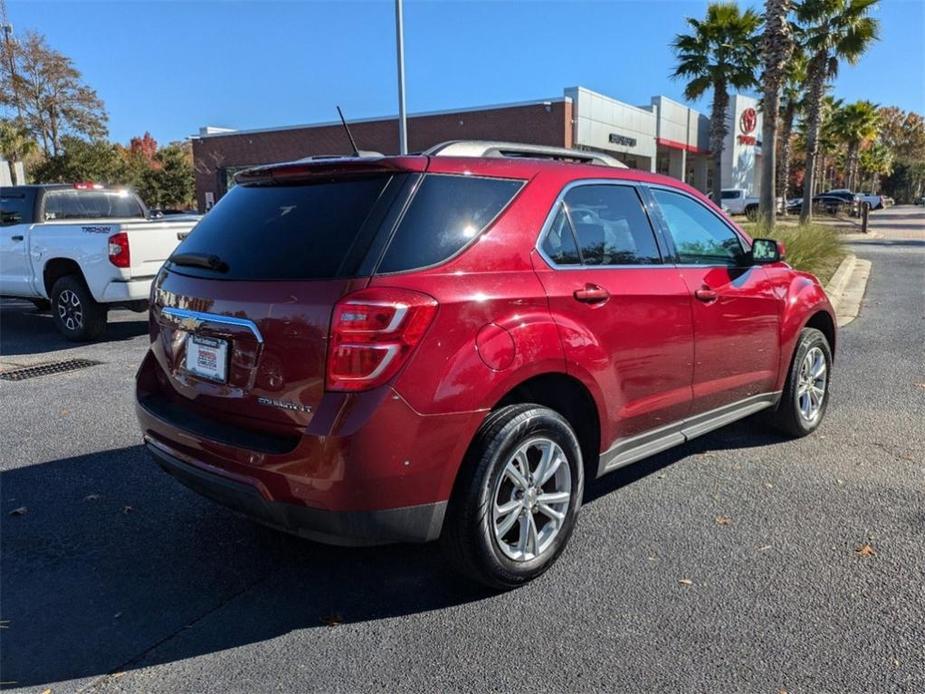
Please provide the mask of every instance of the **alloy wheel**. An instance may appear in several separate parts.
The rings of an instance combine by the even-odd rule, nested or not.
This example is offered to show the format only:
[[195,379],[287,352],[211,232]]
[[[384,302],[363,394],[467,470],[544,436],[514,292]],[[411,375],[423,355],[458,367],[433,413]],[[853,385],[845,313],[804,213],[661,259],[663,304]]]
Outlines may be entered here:
[[492,501],[492,525],[495,542],[505,555],[515,561],[528,561],[536,558],[549,548],[565,524],[570,503],[572,486],[571,471],[567,457],[560,446],[548,438],[538,437],[529,440],[519,446],[507,462],[495,485]]
[[80,300],[76,293],[69,289],[65,289],[58,295],[57,306],[58,315],[65,327],[70,331],[77,331],[83,327],[83,314]]
[[801,417],[808,423],[812,424],[819,418],[825,398],[827,383],[827,365],[825,356],[821,348],[813,346],[804,357],[799,370],[797,393],[797,402]]

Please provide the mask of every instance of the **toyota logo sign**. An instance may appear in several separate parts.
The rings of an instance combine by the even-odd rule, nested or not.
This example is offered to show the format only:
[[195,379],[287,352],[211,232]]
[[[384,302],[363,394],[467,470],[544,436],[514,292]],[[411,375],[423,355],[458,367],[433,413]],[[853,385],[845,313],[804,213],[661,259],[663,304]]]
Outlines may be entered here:
[[757,114],[755,108],[747,108],[742,113],[740,117],[740,129],[742,133],[747,135],[753,132],[757,125]]

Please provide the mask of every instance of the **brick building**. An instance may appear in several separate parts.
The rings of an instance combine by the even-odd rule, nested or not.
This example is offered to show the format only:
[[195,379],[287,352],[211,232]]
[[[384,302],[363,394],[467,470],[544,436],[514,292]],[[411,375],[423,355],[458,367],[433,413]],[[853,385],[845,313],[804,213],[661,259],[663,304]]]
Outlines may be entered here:
[[[408,151],[421,151],[443,141],[465,139],[486,139],[598,150],[614,155],[629,166],[679,177],[703,191],[711,185],[708,148],[709,120],[701,114],[664,96],[655,96],[647,106],[630,105],[581,87],[566,88],[560,98],[412,115],[408,117]],[[204,126],[193,140],[198,208],[206,210],[232,186],[234,173],[251,166],[301,158],[312,155],[350,153],[350,144],[339,121],[256,130],[231,130]],[[755,172],[761,143],[734,131],[742,110],[755,107],[752,98],[735,95],[732,99],[729,116],[730,132],[724,152],[723,186],[747,187],[754,192],[758,177]],[[389,154],[398,151],[397,119],[393,117],[350,121],[350,127],[359,148]]]

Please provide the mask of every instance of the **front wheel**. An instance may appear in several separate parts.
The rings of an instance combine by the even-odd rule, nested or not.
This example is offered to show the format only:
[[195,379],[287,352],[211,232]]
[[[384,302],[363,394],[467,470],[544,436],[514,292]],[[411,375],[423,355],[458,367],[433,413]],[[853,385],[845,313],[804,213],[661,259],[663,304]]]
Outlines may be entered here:
[[447,557],[462,573],[493,588],[510,589],[526,583],[544,573],[555,561],[564,549],[576,522],[583,494],[583,465],[579,443],[569,423],[555,411],[535,404],[522,404],[504,407],[488,416],[476,437],[462,469],[449,505],[441,541]]
[[823,420],[828,403],[832,358],[831,350],[827,339],[821,331],[811,328],[804,328],[800,335],[779,405],[772,417],[772,423],[779,429],[795,437],[803,437],[815,431]]
[[64,337],[72,341],[87,341],[99,337],[105,330],[107,319],[107,311],[105,306],[97,303],[80,277],[70,275],[58,279],[53,286],[51,294],[52,314],[55,326]]
[[757,221],[758,217],[759,207],[756,205],[750,205],[745,208],[744,212],[746,216],[749,221],[753,222]]

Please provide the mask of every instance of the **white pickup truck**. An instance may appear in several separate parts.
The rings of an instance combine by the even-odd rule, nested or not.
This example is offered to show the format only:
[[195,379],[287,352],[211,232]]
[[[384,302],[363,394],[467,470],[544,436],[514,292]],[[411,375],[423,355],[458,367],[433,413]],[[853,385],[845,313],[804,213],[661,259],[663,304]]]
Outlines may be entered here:
[[746,214],[751,218],[757,216],[759,201],[758,197],[749,196],[747,190],[740,188],[721,189],[721,199],[720,204],[721,208],[729,214]]
[[131,191],[102,188],[91,184],[63,185],[54,184],[4,187],[0,190],[0,296],[29,299],[42,309],[50,306],[55,326],[66,338],[76,341],[90,340],[98,337],[105,331],[108,308],[118,306],[137,311],[146,310],[152,279],[179,242],[179,235],[188,233],[198,220],[196,215],[151,219],[142,201]]

